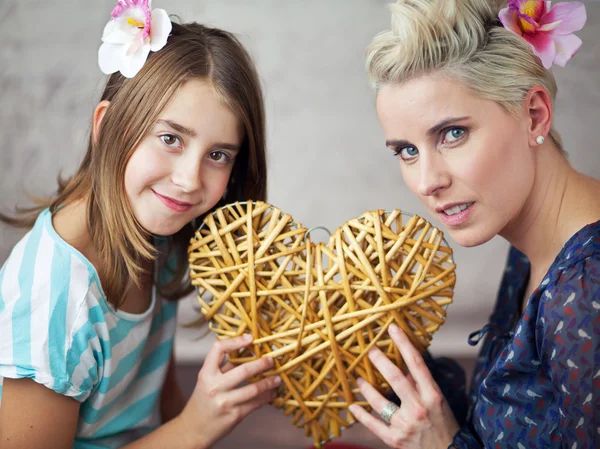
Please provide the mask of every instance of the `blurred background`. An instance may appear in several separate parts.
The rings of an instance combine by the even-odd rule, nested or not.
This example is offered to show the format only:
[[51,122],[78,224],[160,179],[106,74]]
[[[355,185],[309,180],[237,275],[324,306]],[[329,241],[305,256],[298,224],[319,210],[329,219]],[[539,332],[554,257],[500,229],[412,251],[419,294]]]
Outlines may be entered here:
[[[403,185],[397,160],[386,147],[375,115],[374,94],[366,82],[363,52],[374,35],[390,26],[386,0],[169,0],[154,0],[153,6],[179,16],[184,21],[196,21],[235,32],[257,63],[264,90],[267,112],[269,160],[269,202],[289,213],[306,227],[325,226],[331,230],[367,210],[399,208],[431,218]],[[46,195],[55,192],[57,174],[71,175],[83,157],[92,113],[106,79],[97,66],[97,54],[104,25],[109,19],[115,0],[0,0],[0,210],[9,213],[17,205],[28,205],[27,194]],[[598,142],[598,115],[600,103],[600,2],[587,0],[588,25],[576,34],[584,41],[583,47],[566,68],[554,68],[559,87],[555,119],[574,168],[600,179],[600,146]],[[433,339],[432,354],[456,357],[469,369],[477,349],[466,345],[467,334],[482,327],[491,313],[508,246],[499,238],[477,248],[461,249],[450,239],[458,269],[455,302],[449,307],[447,322]],[[269,422],[264,415],[254,416],[215,447],[223,449],[240,445],[259,448],[305,447],[311,443],[277,411],[267,411]],[[190,392],[197,371],[213,337],[202,337],[204,329],[179,329],[175,349],[185,390]],[[0,225],[0,266],[23,233]],[[345,433],[345,439],[375,447],[385,447],[356,426]],[[181,324],[194,320],[194,297],[183,302],[179,317]]]

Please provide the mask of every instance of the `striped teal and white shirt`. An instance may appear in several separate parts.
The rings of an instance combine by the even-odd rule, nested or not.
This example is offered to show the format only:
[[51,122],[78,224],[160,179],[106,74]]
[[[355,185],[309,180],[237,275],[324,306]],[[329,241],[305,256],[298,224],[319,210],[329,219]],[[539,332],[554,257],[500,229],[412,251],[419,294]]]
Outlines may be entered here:
[[164,301],[154,292],[151,305],[143,314],[132,314],[115,310],[106,300],[96,270],[84,256],[60,238],[53,228],[50,211],[46,210],[40,214],[34,227],[15,247],[0,271],[0,402],[3,378],[30,378],[60,394],[74,398],[81,403],[74,449],[118,448],[149,433],[160,424],[160,394],[171,355],[176,324],[176,303]]

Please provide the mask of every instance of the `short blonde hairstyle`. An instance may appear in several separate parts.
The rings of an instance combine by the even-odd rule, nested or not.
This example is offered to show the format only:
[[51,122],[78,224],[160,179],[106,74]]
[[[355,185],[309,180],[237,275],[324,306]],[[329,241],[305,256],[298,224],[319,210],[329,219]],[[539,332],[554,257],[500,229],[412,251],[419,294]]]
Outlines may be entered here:
[[[552,73],[544,67],[527,42],[521,37],[503,28],[498,18],[500,4],[492,0],[400,0],[390,6],[392,14],[392,30],[382,32],[374,38],[367,50],[366,63],[368,76],[375,89],[385,84],[399,84],[419,76],[432,73],[442,73],[460,81],[478,95],[497,102],[515,117],[521,109],[524,98],[533,86],[541,86],[548,92],[554,106],[557,90],[556,82]],[[564,154],[562,139],[552,125],[549,135],[559,150]]]

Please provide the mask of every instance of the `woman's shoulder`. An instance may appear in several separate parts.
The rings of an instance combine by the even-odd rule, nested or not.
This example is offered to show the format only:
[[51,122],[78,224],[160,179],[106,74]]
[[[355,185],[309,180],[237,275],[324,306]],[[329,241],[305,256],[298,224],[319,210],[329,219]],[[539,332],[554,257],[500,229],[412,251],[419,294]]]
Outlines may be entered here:
[[[589,318],[597,315],[600,304],[600,221],[585,226],[570,239],[556,259],[552,267],[540,286],[541,294],[539,319],[543,318],[544,327],[549,327],[554,332],[559,332],[554,328],[564,326],[567,321],[573,329],[580,329],[582,322],[588,322]],[[590,321],[598,324],[597,320]]]
[[557,259],[565,266],[570,266],[574,264],[580,263],[585,260],[591,258],[599,259],[600,255],[600,220],[583,227],[567,241]]
[[600,289],[600,220],[585,226],[570,238],[556,258],[541,286],[547,291],[546,296],[554,292],[570,292],[574,289],[579,290],[583,289],[587,291],[591,288],[595,290]]

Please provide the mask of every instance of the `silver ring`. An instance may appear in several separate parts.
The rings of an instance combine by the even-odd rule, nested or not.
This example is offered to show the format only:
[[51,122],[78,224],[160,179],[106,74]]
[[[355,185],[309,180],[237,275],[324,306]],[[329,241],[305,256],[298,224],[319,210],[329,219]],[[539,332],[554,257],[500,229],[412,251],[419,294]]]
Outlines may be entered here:
[[388,423],[390,423],[392,415],[398,410],[398,406],[393,402],[392,403],[391,401],[387,403],[383,409],[380,414],[381,418]]

